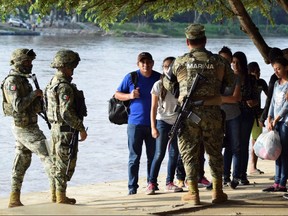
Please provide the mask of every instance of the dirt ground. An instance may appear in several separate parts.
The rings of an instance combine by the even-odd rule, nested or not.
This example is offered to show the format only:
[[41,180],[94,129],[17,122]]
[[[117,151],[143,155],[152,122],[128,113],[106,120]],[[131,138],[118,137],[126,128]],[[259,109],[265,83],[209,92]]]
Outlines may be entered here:
[[[224,192],[228,194],[229,200],[222,204],[211,204],[211,192],[203,188],[199,189],[200,193],[201,205],[195,206],[191,204],[182,202],[180,197],[188,190],[178,193],[164,193],[165,175],[161,175],[159,179],[159,184],[160,190],[154,195],[145,195],[145,189],[146,183],[144,177],[140,181],[140,187],[137,194],[129,196],[127,194],[127,180],[87,185],[76,187],[68,187],[67,193],[69,197],[73,197],[77,199],[77,204],[73,206],[56,204],[50,202],[50,196],[48,191],[23,194],[20,201],[26,206],[9,209],[7,208],[8,202],[8,198],[0,198],[0,215],[287,215],[288,200],[283,198],[283,193],[268,193],[262,192],[262,189],[273,184],[273,180],[268,179],[274,175],[274,161],[265,161],[259,160],[258,167],[266,173],[259,175],[248,175],[251,185],[240,185],[234,190],[229,187],[224,187]],[[205,170],[207,178],[210,179],[210,175],[209,170]]]

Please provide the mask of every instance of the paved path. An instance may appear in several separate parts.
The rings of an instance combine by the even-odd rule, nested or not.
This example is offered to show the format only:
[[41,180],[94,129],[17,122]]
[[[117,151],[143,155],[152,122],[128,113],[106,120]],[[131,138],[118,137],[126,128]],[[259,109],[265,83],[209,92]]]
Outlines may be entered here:
[[[77,199],[77,204],[73,206],[71,205],[62,205],[51,203],[48,191],[34,193],[22,194],[21,202],[26,206],[9,209],[7,208],[8,198],[4,198],[0,199],[0,215],[59,215],[155,215],[175,215],[179,214],[184,215],[288,215],[288,201],[283,198],[283,193],[265,193],[261,190],[274,182],[268,178],[274,175],[274,161],[265,161],[259,160],[259,167],[266,173],[261,175],[252,175],[248,177],[252,184],[245,186],[239,186],[234,190],[228,187],[223,188],[230,198],[226,203],[215,205],[211,203],[211,191],[208,191],[204,188],[200,188],[200,193],[201,205],[197,206],[181,202],[181,196],[186,192],[180,193],[166,193],[163,191],[165,182],[165,177],[161,176],[159,180],[160,191],[153,195],[147,196],[144,192],[146,183],[142,178],[140,182],[141,187],[136,195],[127,196],[127,181],[121,181],[109,182],[76,187],[68,187],[68,196],[73,197]],[[207,169],[207,177],[211,176]]]

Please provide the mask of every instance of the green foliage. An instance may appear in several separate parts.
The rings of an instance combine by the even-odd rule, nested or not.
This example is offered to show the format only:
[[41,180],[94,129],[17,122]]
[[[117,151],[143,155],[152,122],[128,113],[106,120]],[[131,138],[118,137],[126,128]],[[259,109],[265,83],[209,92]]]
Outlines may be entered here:
[[171,36],[172,37],[183,37],[184,35],[184,30],[187,26],[187,23],[181,23],[165,22],[163,23],[147,23],[143,24],[137,23],[129,23],[121,24],[117,23],[111,27],[111,30],[115,32],[119,35],[121,35],[121,32],[126,31],[133,32],[137,32],[154,33]]
[[[236,17],[236,16],[231,9],[229,3],[230,0],[23,0],[0,0],[1,5],[0,9],[2,16],[12,13],[19,13],[20,8],[29,6],[29,13],[38,13],[41,15],[48,15],[53,8],[65,10],[69,14],[77,13],[80,14],[85,14],[85,18],[92,22],[96,23],[102,28],[107,29],[117,22],[123,23],[128,21],[137,16],[146,16],[152,13],[155,20],[163,19],[169,21],[176,15],[195,11],[199,14],[206,14],[213,15],[213,22],[215,23]],[[237,3],[238,1],[243,3],[248,13],[252,14],[256,11],[260,12],[265,17],[273,24],[273,20],[271,15],[272,7],[275,3],[269,0],[233,0]]]
[[[111,27],[111,31],[113,31],[113,34],[117,36],[123,36],[123,32],[136,32],[155,33],[164,35],[172,37],[178,37],[183,38],[185,37],[184,33],[185,29],[190,23],[163,22],[161,23],[132,23],[126,22],[128,23],[122,24],[117,23]],[[232,22],[224,24],[205,24],[206,35],[209,37],[230,37],[228,38],[235,37],[244,37],[246,36],[244,32],[240,30],[240,25]],[[268,25],[259,25],[259,31],[265,36],[284,36],[288,34],[288,25],[274,25],[276,26]]]
[[263,35],[276,36],[286,36],[287,38],[288,32],[288,26],[286,25],[280,24],[282,25],[267,25],[269,26],[265,25],[261,25],[259,26],[260,30],[260,31]]
[[243,0],[243,4],[246,6],[245,8],[250,15],[251,15],[256,12],[260,12],[260,14],[268,19],[271,24],[274,24],[274,20],[271,15],[272,8],[273,4],[273,2],[265,0],[255,0],[251,1],[247,0]]

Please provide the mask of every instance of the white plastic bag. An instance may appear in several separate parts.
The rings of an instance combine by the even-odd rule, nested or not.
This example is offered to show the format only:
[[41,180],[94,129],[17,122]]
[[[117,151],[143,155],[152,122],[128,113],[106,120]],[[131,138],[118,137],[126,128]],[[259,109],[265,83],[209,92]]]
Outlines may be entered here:
[[260,158],[264,160],[277,160],[281,153],[282,147],[281,145],[279,133],[277,131],[271,130],[272,131],[267,131],[260,134],[255,143],[253,148],[256,155]]

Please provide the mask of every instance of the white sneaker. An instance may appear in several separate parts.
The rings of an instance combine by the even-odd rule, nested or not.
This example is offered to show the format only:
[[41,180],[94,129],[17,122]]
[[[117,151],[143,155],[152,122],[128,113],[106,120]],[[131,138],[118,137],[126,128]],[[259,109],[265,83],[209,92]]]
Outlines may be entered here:
[[172,182],[170,183],[167,185],[166,184],[165,191],[166,192],[182,192],[183,190],[184,189],[177,186]]

